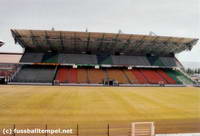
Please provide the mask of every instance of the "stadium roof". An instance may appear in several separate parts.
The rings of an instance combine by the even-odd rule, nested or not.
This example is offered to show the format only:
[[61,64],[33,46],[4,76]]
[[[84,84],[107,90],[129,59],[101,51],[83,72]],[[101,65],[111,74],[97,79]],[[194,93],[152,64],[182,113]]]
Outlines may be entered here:
[[188,38],[171,37],[163,36],[138,35],[134,34],[108,33],[86,32],[59,31],[43,30],[24,30],[12,29],[11,31],[16,43],[18,43],[27,50],[38,51],[52,51],[70,53],[85,53],[89,52],[93,54],[104,53],[114,54],[118,53],[128,55],[142,55],[146,54],[151,53],[159,55],[167,55],[171,53],[175,54],[187,50],[191,50],[196,43],[197,43],[198,39]]

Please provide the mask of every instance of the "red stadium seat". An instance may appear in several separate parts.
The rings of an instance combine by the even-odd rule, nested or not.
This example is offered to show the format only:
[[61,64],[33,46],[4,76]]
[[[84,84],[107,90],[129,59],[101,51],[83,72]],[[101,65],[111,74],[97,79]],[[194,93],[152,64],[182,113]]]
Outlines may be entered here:
[[61,83],[67,83],[68,81],[67,77],[68,69],[66,68],[58,68],[57,75],[56,76],[56,80],[60,82]]
[[156,71],[159,75],[160,75],[170,84],[176,84],[176,81],[167,75],[163,70],[159,69]]
[[69,83],[77,83],[77,69],[70,69],[69,72]]
[[156,70],[152,69],[140,69],[140,70],[149,82],[149,83],[153,84],[157,84],[162,83],[167,84],[167,81],[160,76],[160,75],[156,73]]
[[76,83],[77,81],[77,69],[75,69],[69,68],[71,69],[67,68],[58,68],[58,73],[57,71],[56,79],[55,80],[60,82],[61,83]]
[[142,73],[137,69],[133,69],[132,71],[134,78],[135,76],[139,84],[148,84],[148,82]]

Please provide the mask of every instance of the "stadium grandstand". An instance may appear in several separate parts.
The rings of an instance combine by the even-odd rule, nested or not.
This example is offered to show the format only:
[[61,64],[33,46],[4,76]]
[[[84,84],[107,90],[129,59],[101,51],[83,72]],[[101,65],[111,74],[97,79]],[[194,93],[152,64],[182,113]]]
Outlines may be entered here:
[[185,73],[182,65],[175,56],[175,54],[192,49],[195,44],[197,43],[198,39],[160,36],[141,35],[131,34],[123,34],[87,32],[58,31],[40,30],[22,30],[13,29],[11,30],[15,43],[19,43],[24,50],[24,52],[18,63],[15,72],[10,76],[8,84],[37,84],[60,85],[93,85],[102,86],[104,85],[113,86],[178,86],[192,85],[196,83]]

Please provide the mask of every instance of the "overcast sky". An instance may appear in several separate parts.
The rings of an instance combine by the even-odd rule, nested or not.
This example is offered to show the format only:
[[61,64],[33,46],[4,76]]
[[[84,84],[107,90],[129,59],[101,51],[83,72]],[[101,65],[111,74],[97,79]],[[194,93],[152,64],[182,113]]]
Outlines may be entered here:
[[[0,40],[4,41],[7,44],[0,48],[0,52],[21,52],[23,51],[21,47],[14,44],[14,42],[9,29],[50,29],[53,27],[57,30],[85,31],[87,27],[89,32],[118,32],[119,28],[123,33],[140,34],[148,34],[150,30],[158,35],[199,38],[200,36],[200,0],[0,0]],[[200,41],[191,52],[186,52],[176,55],[182,61],[200,61]]]

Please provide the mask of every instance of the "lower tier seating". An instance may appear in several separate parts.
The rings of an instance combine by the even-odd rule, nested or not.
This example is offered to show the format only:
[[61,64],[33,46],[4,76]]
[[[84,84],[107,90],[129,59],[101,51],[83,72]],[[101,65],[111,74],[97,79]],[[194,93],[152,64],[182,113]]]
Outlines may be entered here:
[[77,74],[78,72],[77,77],[77,83],[89,83],[88,74],[88,70],[86,69],[78,69],[78,70]]
[[142,73],[142,71],[141,73],[139,69],[133,69],[132,72],[133,76],[135,76],[138,82],[138,84],[148,84],[149,83],[145,77]]
[[140,69],[140,71],[148,81],[150,84],[157,84],[162,83],[167,84],[167,81],[163,78],[157,73],[156,74],[156,70],[152,69]]
[[77,69],[72,69],[64,67],[59,67],[61,68],[58,68],[55,80],[58,82],[63,83],[77,83]]
[[166,70],[166,72],[169,76],[175,80],[177,80],[175,81],[179,84],[193,84],[194,82],[190,79],[187,77],[182,73],[178,71],[173,70],[169,69],[171,70]]
[[73,83],[77,83],[77,69],[70,69],[69,72],[70,74],[69,75],[70,77],[69,82]]
[[108,69],[107,71],[109,80],[116,80],[119,82],[117,83],[124,84],[128,84],[129,82],[122,70],[116,69]]
[[59,68],[58,67],[56,78],[55,80],[61,83],[67,83],[68,81],[68,75],[67,77],[68,73],[68,69],[63,67]]
[[136,79],[135,74],[134,76],[131,70],[123,70],[124,73],[126,77],[127,77],[130,84],[138,84],[138,80]]
[[103,70],[95,69],[88,69],[88,75],[89,81],[90,83],[99,84],[99,83],[102,84],[105,79],[105,74]]
[[177,84],[182,84],[182,82],[178,79],[176,74],[174,70],[167,69],[167,70],[164,71],[168,74],[166,75],[170,76],[173,80],[175,80]]
[[167,75],[167,73],[160,69],[156,70],[156,72],[166,80],[168,84],[176,84],[176,81],[174,79]]
[[176,71],[177,73],[177,77],[182,83],[187,84],[193,84],[194,82],[190,79],[181,73]]
[[[125,69],[121,69],[109,68],[105,69],[83,68],[79,68],[75,69],[67,67],[63,67],[58,66],[57,71],[55,66],[48,66],[30,65],[26,65],[21,67],[21,69],[17,72],[13,78],[12,82],[23,82],[44,83],[51,83],[54,81],[61,83],[72,83],[85,84],[83,83],[90,84],[103,84],[105,80],[106,81],[116,81],[120,84],[175,84],[193,84],[193,81],[186,76],[182,73],[178,71],[170,69],[162,69],[152,68],[154,69],[146,68],[135,68],[131,70]],[[0,72],[0,77],[2,74],[2,72]]]
[[49,83],[53,82],[55,73],[55,67],[51,66],[37,66],[31,65],[29,66],[22,66],[20,70],[20,71],[17,72],[13,79],[13,82],[27,82],[44,83]]

